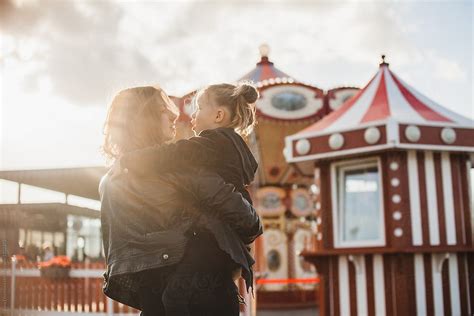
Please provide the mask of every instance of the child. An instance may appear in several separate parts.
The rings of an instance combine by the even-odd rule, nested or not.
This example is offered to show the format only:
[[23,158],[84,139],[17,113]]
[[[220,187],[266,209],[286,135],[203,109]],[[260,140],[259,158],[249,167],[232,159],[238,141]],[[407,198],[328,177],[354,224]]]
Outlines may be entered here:
[[[258,93],[255,87],[246,83],[242,83],[236,86],[229,84],[210,85],[199,92],[196,97],[196,109],[192,117],[192,126],[194,131],[198,136],[171,144],[151,147],[130,153],[121,158],[121,167],[142,176],[150,176],[154,173],[159,173],[176,171],[190,165],[207,168],[217,172],[227,183],[232,183],[241,194],[251,203],[250,196],[245,187],[253,181],[257,167],[257,163],[241,136],[247,136],[252,130],[255,123],[255,103],[258,97]],[[217,241],[217,247],[223,250],[231,258],[228,270],[232,270],[235,278],[241,274],[235,272],[243,268],[242,275],[246,282],[247,290],[252,286],[252,274],[251,267],[254,262],[246,245],[253,240],[233,240],[221,232],[218,223],[207,220],[196,223],[191,237],[200,238],[201,242],[191,239],[192,247],[188,247],[189,251],[174,273],[176,280],[182,281],[184,276],[193,277],[193,269],[198,270],[204,266],[211,271],[219,268],[223,261],[211,263],[205,255],[199,255],[199,251],[206,253],[203,249],[211,247],[213,240]],[[192,306],[192,293],[187,293],[182,287],[176,286],[172,279],[163,294],[163,303],[170,314],[186,313],[180,308],[188,303]]]

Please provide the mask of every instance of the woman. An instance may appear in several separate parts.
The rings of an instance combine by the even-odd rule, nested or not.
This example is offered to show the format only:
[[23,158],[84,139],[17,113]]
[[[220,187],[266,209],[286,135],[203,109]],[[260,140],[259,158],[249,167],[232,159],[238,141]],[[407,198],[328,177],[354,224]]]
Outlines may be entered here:
[[[251,205],[216,173],[202,168],[187,167],[179,172],[172,172],[160,175],[152,174],[148,177],[139,176],[120,166],[120,157],[126,153],[162,143],[174,137],[177,114],[176,108],[163,91],[151,86],[124,90],[116,96],[109,110],[105,132],[104,152],[114,161],[114,166],[102,180],[100,186],[102,205],[102,228],[104,247],[107,263],[104,291],[108,296],[123,303],[143,310],[144,315],[164,315],[164,308],[159,299],[175,269],[176,263],[181,262],[191,243],[202,237],[193,229],[198,222],[210,225],[216,222],[213,213],[218,213],[221,220],[233,230],[225,230],[226,235],[232,235],[232,231],[239,232],[234,236],[252,242],[262,231],[259,219]],[[212,280],[200,279],[212,284],[211,294],[196,300],[200,303],[209,298],[218,299],[219,304],[216,308],[204,310],[206,304],[196,304],[196,309],[210,315],[238,315],[238,304],[235,285],[230,274],[224,273],[232,261],[216,246],[204,254],[224,267],[221,271],[213,271]],[[189,284],[173,283],[184,288],[203,287],[203,283]],[[204,234],[203,238],[211,245],[213,240]]]
[[[248,83],[242,82],[237,85],[227,84],[210,85],[199,91],[195,99],[196,110],[193,114],[192,128],[200,136],[181,140],[174,144],[155,146],[125,154],[121,160],[122,166],[139,175],[161,174],[169,172],[178,172],[189,164],[217,172],[228,183],[233,184],[240,193],[251,203],[250,196],[245,187],[252,182],[257,168],[257,163],[242,137],[250,133],[255,123],[255,102],[259,96],[255,87]],[[178,265],[163,293],[163,302],[168,314],[187,315],[186,306],[193,304],[193,298],[207,296],[198,288],[189,287],[184,290],[178,283],[190,283],[197,278],[204,279],[223,266],[222,261],[211,262],[200,252],[220,249],[225,252],[221,254],[222,260],[229,256],[232,262],[228,265],[234,278],[243,277],[248,289],[253,286],[253,275],[251,267],[255,263],[247,246],[252,241],[235,235],[239,228],[234,226],[234,231],[225,228],[217,221],[207,221],[199,223],[201,241],[196,240],[192,247],[189,247],[183,259]]]

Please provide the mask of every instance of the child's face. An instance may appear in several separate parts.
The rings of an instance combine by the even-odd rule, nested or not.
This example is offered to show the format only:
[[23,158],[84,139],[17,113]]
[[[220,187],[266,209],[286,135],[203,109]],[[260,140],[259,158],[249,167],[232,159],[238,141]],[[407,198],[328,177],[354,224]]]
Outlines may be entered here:
[[221,126],[215,121],[219,111],[219,107],[214,105],[210,103],[207,93],[202,93],[198,98],[196,104],[196,108],[192,116],[191,122],[193,131],[197,136],[202,130],[213,129]]

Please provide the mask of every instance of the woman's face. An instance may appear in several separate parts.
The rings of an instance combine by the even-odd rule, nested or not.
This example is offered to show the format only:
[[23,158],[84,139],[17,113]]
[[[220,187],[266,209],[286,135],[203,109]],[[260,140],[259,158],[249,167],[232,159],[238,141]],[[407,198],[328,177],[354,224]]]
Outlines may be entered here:
[[165,142],[174,139],[174,138],[176,134],[176,123],[178,116],[174,113],[168,109],[164,109],[164,110],[161,115],[160,121],[160,125],[162,128],[162,135],[164,139]]

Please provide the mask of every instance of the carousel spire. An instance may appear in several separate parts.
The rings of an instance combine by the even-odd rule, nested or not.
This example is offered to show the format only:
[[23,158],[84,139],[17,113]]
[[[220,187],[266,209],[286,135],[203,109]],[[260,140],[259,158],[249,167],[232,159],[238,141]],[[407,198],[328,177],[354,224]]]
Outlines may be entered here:
[[269,48],[268,44],[264,43],[259,46],[259,50],[261,55],[261,57],[268,57],[269,52],[270,48]]
[[389,65],[389,63],[385,62],[385,59],[386,55],[384,54],[381,55],[382,61],[379,65],[380,67],[384,66],[388,67]]
[[268,57],[270,49],[266,43],[264,43],[259,46],[259,52],[261,57],[260,61],[256,65],[256,67],[244,76],[238,80],[249,80],[254,82],[258,85],[263,86],[276,84],[281,83],[291,83],[295,81],[292,77],[275,67]]
[[270,49],[268,44],[264,43],[259,46],[259,51],[261,56],[261,60],[260,61],[257,65],[262,64],[272,64],[269,60],[268,56],[269,54]]

